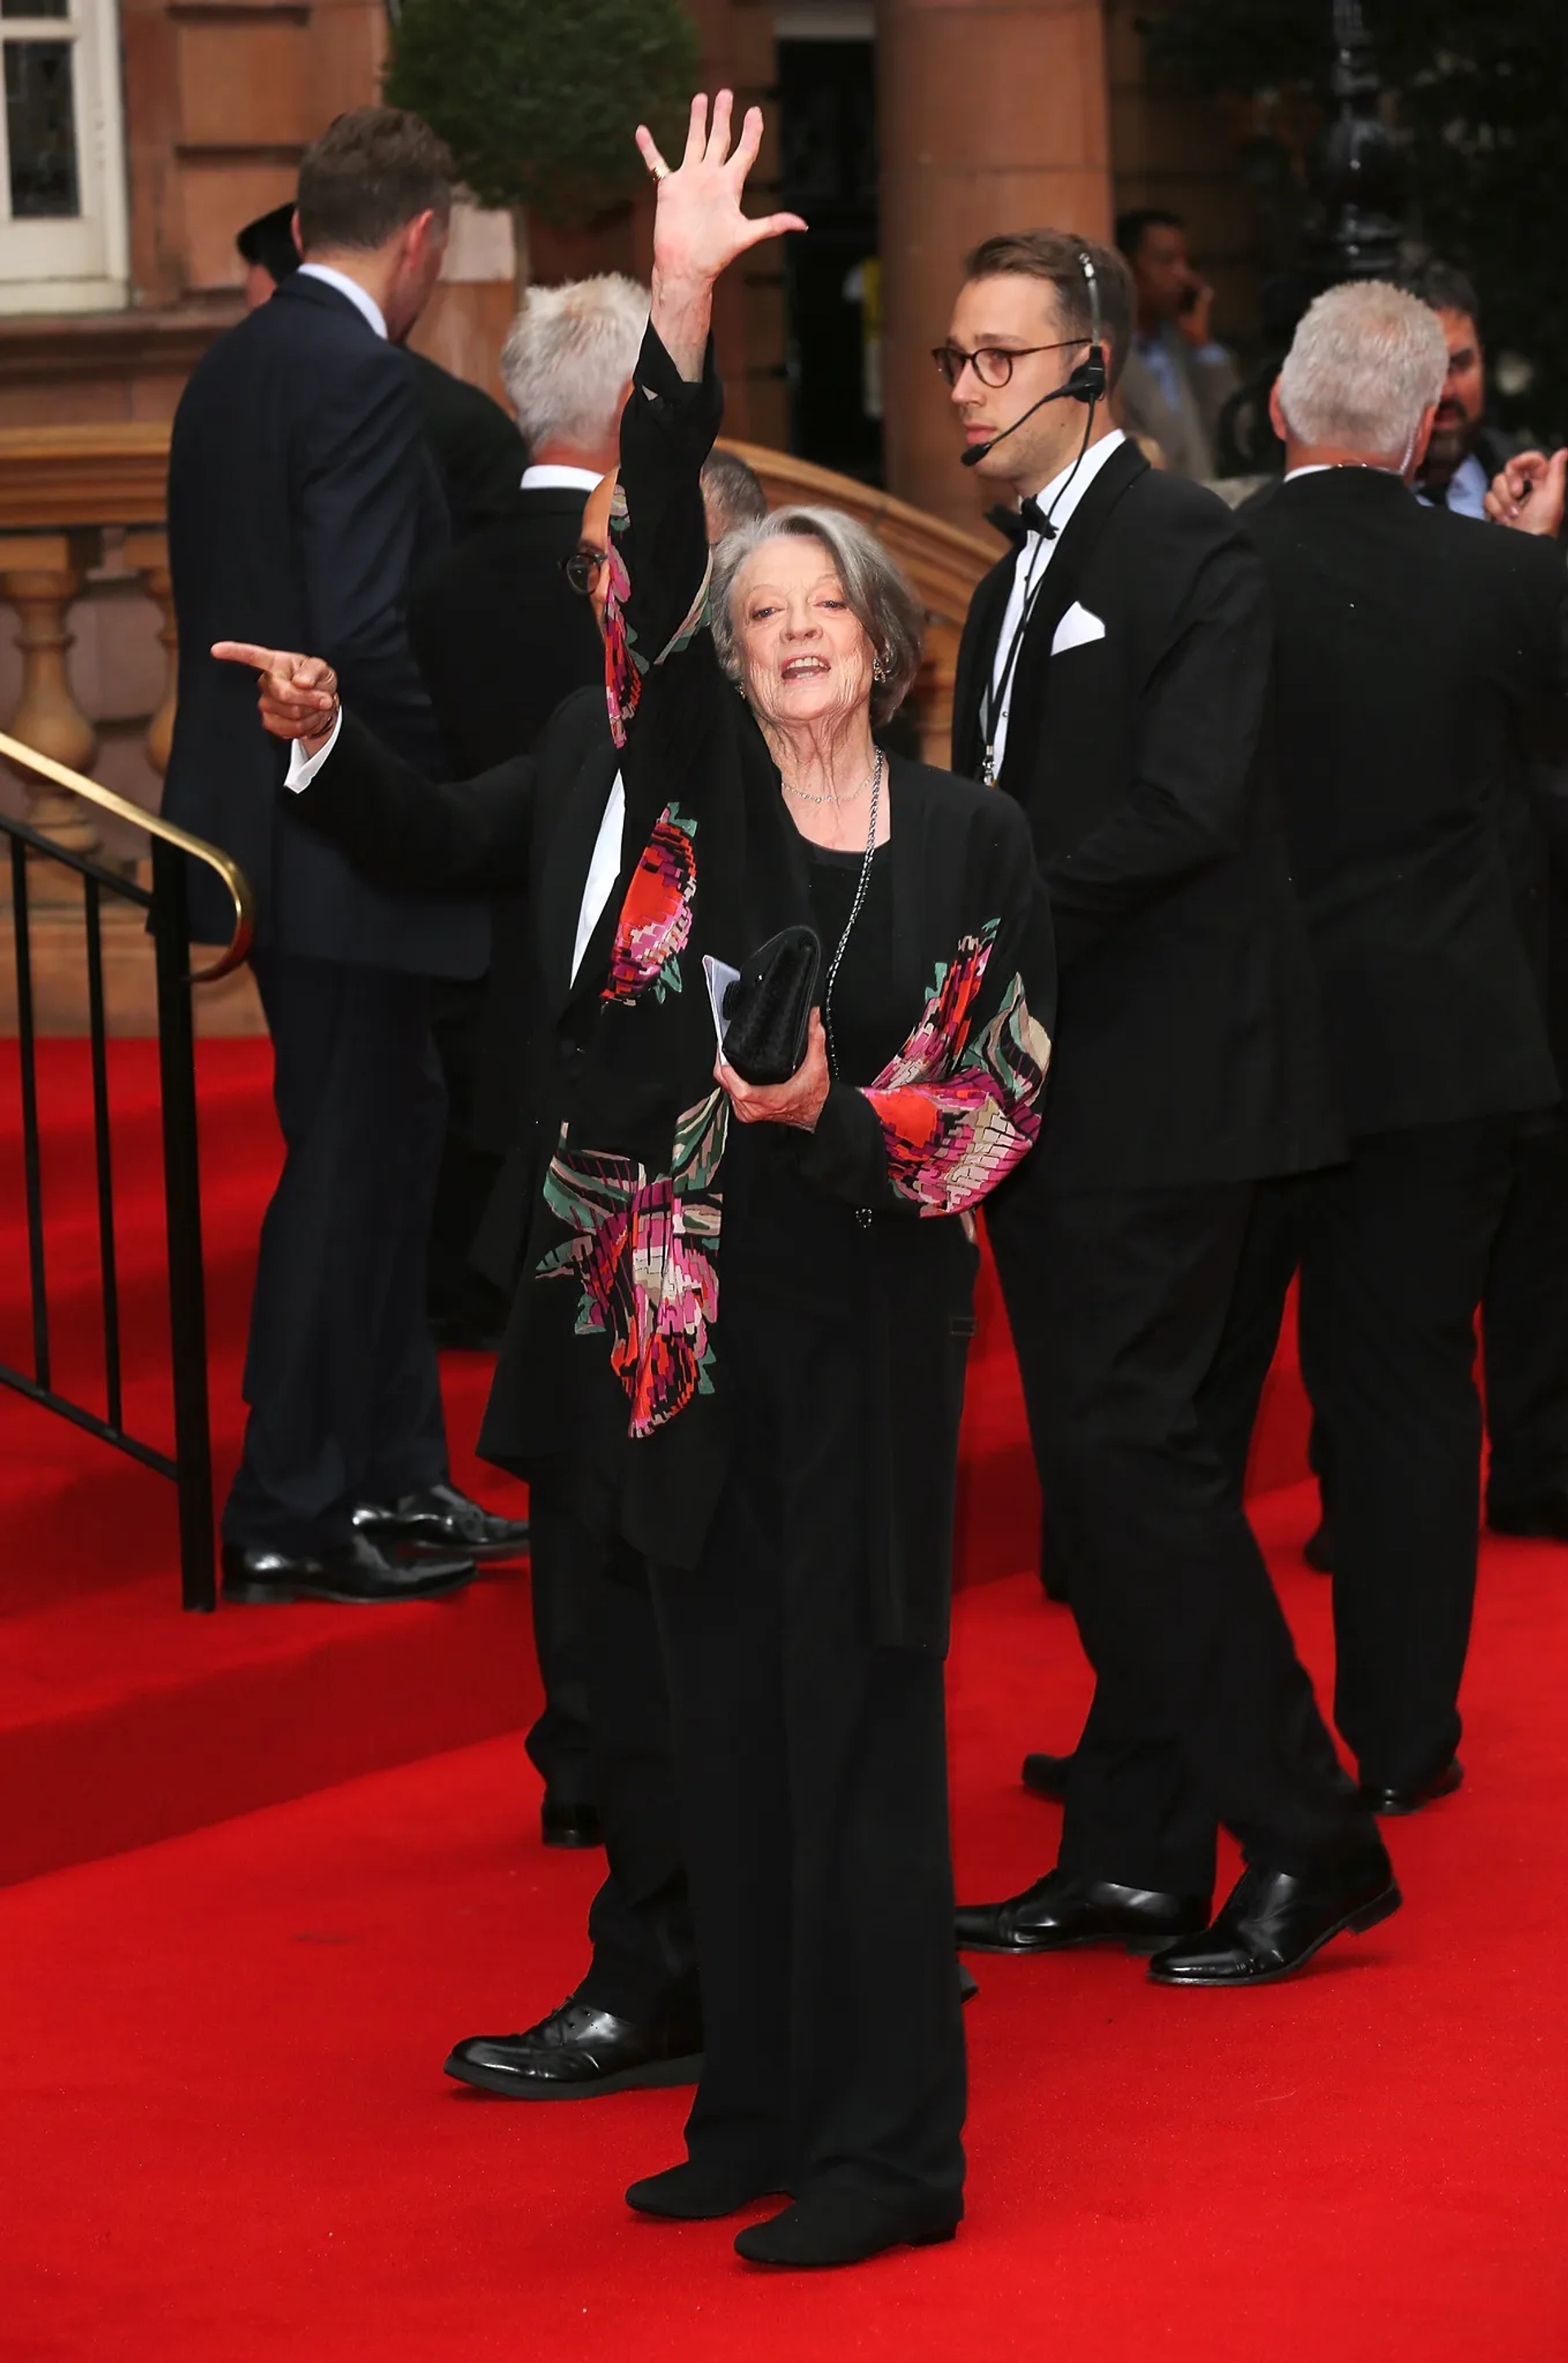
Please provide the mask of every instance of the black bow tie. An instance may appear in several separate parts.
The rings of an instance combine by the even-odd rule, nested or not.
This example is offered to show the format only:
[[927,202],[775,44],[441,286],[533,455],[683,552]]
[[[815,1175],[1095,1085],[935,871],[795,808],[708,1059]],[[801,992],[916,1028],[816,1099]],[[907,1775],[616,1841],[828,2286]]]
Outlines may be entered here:
[[1017,547],[1021,547],[1030,532],[1040,534],[1047,539],[1055,539],[1057,530],[1049,521],[1033,496],[1026,496],[1017,509],[998,505],[988,512],[988,521]]

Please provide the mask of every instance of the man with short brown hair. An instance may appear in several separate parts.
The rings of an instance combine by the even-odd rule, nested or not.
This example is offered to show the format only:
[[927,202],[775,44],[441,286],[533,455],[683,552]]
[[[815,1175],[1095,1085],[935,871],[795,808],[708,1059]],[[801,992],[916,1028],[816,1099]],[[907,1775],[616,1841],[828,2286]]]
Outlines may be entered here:
[[[222,1515],[225,1599],[391,1601],[449,1591],[472,1577],[476,1557],[516,1556],[522,1533],[451,1488],[436,1359],[425,1325],[425,1246],[445,1110],[427,1022],[430,978],[476,975],[489,956],[483,907],[391,893],[364,881],[290,808],[280,758],[258,722],[248,680],[210,656],[212,642],[238,634],[277,648],[324,649],[378,731],[410,759],[441,773],[445,754],[408,643],[404,609],[414,558],[446,538],[445,505],[427,449],[410,359],[397,348],[428,300],[440,268],[452,198],[448,151],[418,117],[378,106],[343,115],[304,152],[298,188],[304,264],[203,358],[183,394],[172,430],[169,494],[171,557],[180,638],[179,703],[164,801],[165,813],[235,856],[259,900],[254,969],[275,1052],[275,1100],[288,1153],[263,1226],[246,1370],[248,1419],[242,1462]],[[200,941],[228,931],[199,874],[192,880],[193,931]]]

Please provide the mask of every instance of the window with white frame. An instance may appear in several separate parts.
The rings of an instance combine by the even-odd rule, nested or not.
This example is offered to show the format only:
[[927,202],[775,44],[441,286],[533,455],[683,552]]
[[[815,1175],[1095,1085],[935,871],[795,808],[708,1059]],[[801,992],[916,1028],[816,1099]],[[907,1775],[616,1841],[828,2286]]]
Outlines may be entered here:
[[117,305],[126,300],[127,269],[116,0],[0,0],[0,45],[4,72],[4,107],[0,114],[0,313],[83,311]]

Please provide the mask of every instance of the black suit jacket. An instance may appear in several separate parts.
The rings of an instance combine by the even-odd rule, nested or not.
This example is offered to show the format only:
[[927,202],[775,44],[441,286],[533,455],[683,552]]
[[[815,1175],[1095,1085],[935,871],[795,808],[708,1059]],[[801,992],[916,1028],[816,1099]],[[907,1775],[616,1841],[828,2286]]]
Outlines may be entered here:
[[[283,785],[285,753],[260,727],[250,673],[210,658],[211,642],[229,638],[325,656],[338,671],[343,696],[382,738],[428,771],[447,769],[445,752],[408,641],[404,607],[414,557],[446,537],[444,502],[425,438],[411,359],[379,337],[346,296],[299,273],[204,355],[182,396],[172,429],[169,493],[170,550],[180,643],[178,708],[163,804],[167,815],[237,857],[258,893],[260,944],[293,954],[448,976],[479,974],[488,960],[488,916],[481,904],[392,893],[370,884],[302,820]],[[226,899],[193,864],[193,931],[201,941],[226,937]]]
[[1374,469],[1332,468],[1286,483],[1242,516],[1268,573],[1277,620],[1275,696],[1282,791],[1296,880],[1317,959],[1335,1077],[1353,1135],[1548,1106],[1558,1094],[1536,979],[1520,926],[1521,893],[1535,890],[1521,866],[1522,781],[1533,761],[1561,751],[1564,706],[1564,578],[1551,547],[1417,503],[1397,476]]
[[[1291,889],[1266,728],[1272,619],[1260,561],[1225,505],[1198,485],[1152,470],[1130,443],[1106,460],[1059,537],[1019,660],[1000,785],[1025,806],[1051,901],[1059,964],[1058,1032],[1042,1142],[1012,1188],[1069,1190],[1232,1182],[1310,1168],[1342,1148],[1326,1071],[1309,946]],[[980,712],[1014,569],[1010,552],[977,587],[961,645],[955,699],[954,768],[977,777],[983,756]],[[1051,653],[1056,629],[1076,601],[1103,626],[1103,635]]]
[[574,690],[602,682],[603,646],[588,601],[569,590],[559,565],[579,546],[586,493],[573,487],[514,492],[511,509],[421,572],[410,604],[409,624],[413,647],[459,776],[469,776],[531,749],[558,705]]
[[453,541],[462,541],[510,510],[517,495],[521,475],[528,461],[528,448],[511,416],[489,394],[410,349],[415,388],[428,441],[447,501]]

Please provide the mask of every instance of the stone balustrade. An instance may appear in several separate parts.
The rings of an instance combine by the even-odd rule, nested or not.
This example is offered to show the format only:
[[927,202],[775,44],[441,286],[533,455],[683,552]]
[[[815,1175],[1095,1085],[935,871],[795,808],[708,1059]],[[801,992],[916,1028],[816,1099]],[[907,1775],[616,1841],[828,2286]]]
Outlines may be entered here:
[[[15,738],[156,810],[174,721],[176,637],[164,520],[169,431],[164,422],[0,429],[0,600],[17,617],[12,645],[0,619],[0,725]],[[904,565],[928,614],[928,651],[914,694],[925,759],[945,764],[957,644],[970,594],[1000,547],[864,485],[776,450],[737,442],[731,446],[756,470],[772,503],[820,504],[845,509],[874,528]],[[39,942],[40,1012],[45,1030],[79,1031],[79,889],[72,872],[39,861],[32,892],[43,931]],[[0,768],[0,797],[43,835],[77,851],[135,863],[145,848],[67,792]],[[106,946],[112,1022],[119,1031],[141,1031],[150,1014],[150,970],[140,936]],[[249,1030],[261,1023],[247,976],[197,996],[203,1023],[218,1030]],[[0,949],[0,1032],[10,1026],[11,964]],[[50,947],[50,905],[60,908],[60,960]]]

